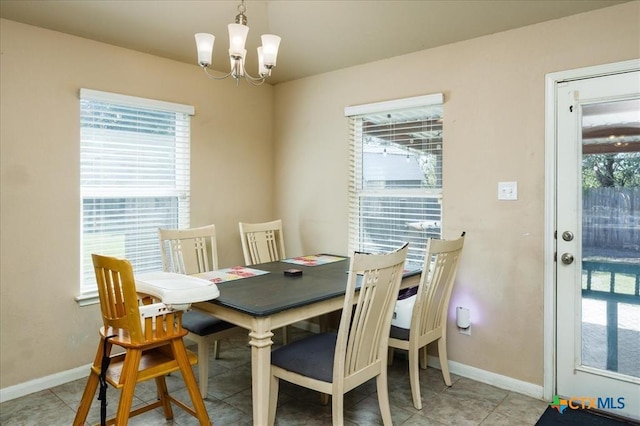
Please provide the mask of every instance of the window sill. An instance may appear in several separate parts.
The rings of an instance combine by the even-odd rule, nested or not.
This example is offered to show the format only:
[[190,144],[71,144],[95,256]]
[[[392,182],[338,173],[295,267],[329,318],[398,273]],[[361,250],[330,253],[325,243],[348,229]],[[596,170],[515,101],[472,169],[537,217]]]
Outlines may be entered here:
[[80,307],[88,306],[92,305],[99,304],[99,297],[97,291],[93,292],[89,292],[75,297],[75,301],[79,304]]

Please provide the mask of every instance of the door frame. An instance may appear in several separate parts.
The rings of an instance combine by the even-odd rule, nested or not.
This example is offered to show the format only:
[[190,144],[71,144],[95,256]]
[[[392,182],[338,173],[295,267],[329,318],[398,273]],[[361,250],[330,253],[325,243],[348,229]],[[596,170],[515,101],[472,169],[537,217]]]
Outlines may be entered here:
[[556,308],[556,262],[554,258],[556,247],[556,240],[554,236],[556,229],[556,180],[557,112],[556,86],[563,82],[603,76],[634,70],[640,70],[640,59],[636,59],[614,63],[587,67],[551,73],[547,74],[545,80],[545,198],[544,209],[545,213],[544,236],[544,283],[543,292],[544,314],[543,337],[544,346],[543,351],[543,396],[545,400],[551,401],[556,390],[557,381],[556,366],[556,329],[557,325]]

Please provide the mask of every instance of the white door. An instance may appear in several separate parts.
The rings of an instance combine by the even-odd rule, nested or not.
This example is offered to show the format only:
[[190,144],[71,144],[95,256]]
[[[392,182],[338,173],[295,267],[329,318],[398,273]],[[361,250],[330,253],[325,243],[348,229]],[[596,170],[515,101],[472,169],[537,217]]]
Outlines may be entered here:
[[556,155],[556,303],[556,393],[570,408],[595,409],[634,419],[640,419],[640,139],[640,71],[615,74],[556,83],[557,120]]

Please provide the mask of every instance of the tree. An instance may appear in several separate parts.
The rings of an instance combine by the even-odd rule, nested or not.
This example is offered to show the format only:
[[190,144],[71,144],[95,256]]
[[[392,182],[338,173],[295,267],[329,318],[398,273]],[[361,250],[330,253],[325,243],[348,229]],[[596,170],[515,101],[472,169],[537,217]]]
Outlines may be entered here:
[[636,152],[630,153],[618,153],[596,154],[584,155],[582,164],[583,188],[612,187],[636,187],[640,186],[640,153]]

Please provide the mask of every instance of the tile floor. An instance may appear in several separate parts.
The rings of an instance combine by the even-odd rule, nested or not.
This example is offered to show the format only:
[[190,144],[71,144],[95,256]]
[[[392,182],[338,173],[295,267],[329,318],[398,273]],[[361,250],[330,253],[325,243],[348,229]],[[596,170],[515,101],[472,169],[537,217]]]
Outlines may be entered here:
[[[397,350],[394,362],[389,369],[389,394],[394,425],[447,426],[453,425],[514,426],[534,425],[549,403],[460,377],[452,375],[453,384],[450,388],[445,385],[440,371],[433,368],[421,371],[420,381],[423,403],[422,411],[413,408],[408,376],[406,354]],[[221,359],[210,359],[210,377],[208,393],[205,404],[215,426],[252,425],[250,349],[245,335],[240,329],[238,334],[222,342]],[[0,424],[4,426],[44,426],[71,425],[85,385],[85,378],[0,404]],[[331,406],[321,406],[318,394],[283,382],[280,389],[276,425],[331,425]],[[376,396],[375,383],[371,381],[347,394],[345,401],[345,425],[382,425]],[[175,406],[173,421],[165,420],[161,410],[154,410],[131,419],[130,425],[166,425],[183,426],[198,425],[196,419]],[[180,375],[169,376],[167,381],[170,392],[188,403],[189,398]],[[151,381],[138,386],[135,396],[140,403],[155,399],[155,383]],[[108,415],[113,415],[117,407],[119,391],[108,388]],[[88,418],[90,424],[99,423],[99,402],[95,401]],[[293,328],[294,339],[306,332]],[[280,336],[278,332],[273,340],[278,344]]]

